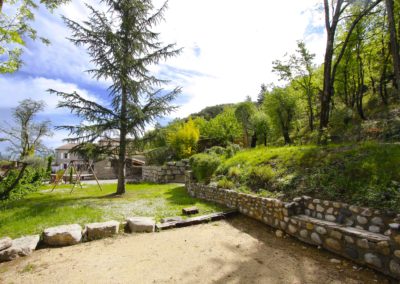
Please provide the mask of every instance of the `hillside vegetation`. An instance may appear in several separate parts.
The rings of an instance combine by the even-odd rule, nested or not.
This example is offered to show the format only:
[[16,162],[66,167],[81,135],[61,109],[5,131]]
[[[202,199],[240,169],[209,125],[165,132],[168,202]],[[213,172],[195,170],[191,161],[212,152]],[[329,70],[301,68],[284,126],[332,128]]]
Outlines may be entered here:
[[221,161],[216,173],[216,177],[212,180],[222,188],[234,188],[240,191],[253,192],[264,196],[279,197],[287,200],[300,195],[308,195],[318,198],[341,201],[353,204],[383,209],[400,210],[400,144],[390,144],[367,142],[354,145],[304,146],[274,147],[258,147],[254,149],[243,150],[229,158],[213,153],[208,155],[218,155]]

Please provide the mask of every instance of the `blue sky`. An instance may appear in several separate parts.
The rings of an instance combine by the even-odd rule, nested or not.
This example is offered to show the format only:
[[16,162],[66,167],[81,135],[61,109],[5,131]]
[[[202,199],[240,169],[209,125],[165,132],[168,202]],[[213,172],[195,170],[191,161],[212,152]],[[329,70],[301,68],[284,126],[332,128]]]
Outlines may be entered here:
[[[225,103],[239,102],[250,96],[255,99],[262,83],[275,82],[276,78],[271,71],[273,60],[282,58],[284,54],[295,50],[297,40],[303,39],[311,51],[317,54],[316,63],[321,63],[324,49],[324,32],[322,14],[315,9],[320,0],[286,0],[276,1],[254,0],[246,2],[227,0],[170,0],[165,19],[156,29],[165,43],[174,42],[185,49],[181,55],[150,68],[154,74],[171,81],[166,88],[181,86],[183,91],[174,103],[181,107],[169,117],[161,119],[165,122],[176,117],[184,117],[210,105]],[[107,82],[94,80],[85,71],[91,67],[90,59],[83,47],[76,47],[65,38],[69,36],[69,30],[65,27],[60,15],[79,21],[85,20],[87,13],[84,2],[72,0],[70,4],[61,7],[52,13],[41,7],[35,12],[36,19],[33,25],[41,36],[48,38],[51,42],[50,46],[28,40],[23,56],[24,66],[17,73],[0,76],[0,124],[10,120],[10,114],[20,101],[26,98],[41,99],[47,103],[46,111],[40,114],[39,119],[50,119],[53,125],[60,125],[66,123],[80,123],[77,119],[66,110],[56,109],[57,97],[46,92],[50,88],[67,92],[75,91],[98,102],[108,102]],[[44,139],[45,145],[54,148],[63,143],[62,139],[67,137],[67,133],[58,130],[53,137]],[[6,144],[0,143],[0,152],[6,152]],[[159,6],[163,2],[156,0],[154,5]],[[86,1],[92,5],[96,5],[97,1]]]

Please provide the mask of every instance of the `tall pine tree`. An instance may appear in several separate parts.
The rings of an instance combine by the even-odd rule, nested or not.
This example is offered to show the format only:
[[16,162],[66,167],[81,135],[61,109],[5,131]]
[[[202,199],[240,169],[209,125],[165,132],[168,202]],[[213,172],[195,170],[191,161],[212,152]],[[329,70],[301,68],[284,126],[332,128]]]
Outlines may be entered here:
[[138,137],[143,133],[146,124],[153,122],[156,117],[170,113],[175,108],[169,104],[181,90],[177,88],[168,92],[161,90],[160,86],[167,81],[157,78],[149,72],[148,67],[168,58],[179,54],[181,50],[176,48],[174,44],[165,45],[159,41],[159,34],[151,30],[163,18],[163,14],[167,6],[167,2],[159,9],[154,12],[154,8],[150,0],[105,0],[101,1],[108,6],[107,12],[101,12],[88,5],[91,12],[88,20],[81,24],[65,18],[65,22],[72,31],[71,41],[78,46],[82,45],[86,47],[96,67],[88,71],[97,79],[106,79],[112,82],[109,88],[109,96],[111,100],[108,105],[102,105],[96,102],[85,99],[75,92],[71,94],[52,90],[49,91],[56,94],[63,98],[58,106],[67,108],[89,123],[73,126],[69,125],[59,126],[58,129],[67,129],[74,137],[70,141],[85,141],[92,142],[109,131],[118,130],[119,134],[118,165],[118,184],[116,194],[125,194],[125,170],[127,143],[127,136]]

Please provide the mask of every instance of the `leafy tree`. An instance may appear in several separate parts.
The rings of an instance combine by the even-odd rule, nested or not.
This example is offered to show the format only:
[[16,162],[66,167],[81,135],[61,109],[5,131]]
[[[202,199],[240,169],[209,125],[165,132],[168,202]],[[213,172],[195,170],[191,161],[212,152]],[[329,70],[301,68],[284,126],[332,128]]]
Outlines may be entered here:
[[64,18],[67,25],[72,31],[72,43],[86,46],[91,57],[97,68],[88,71],[97,79],[106,79],[112,82],[109,88],[111,101],[109,105],[103,105],[85,99],[75,92],[71,94],[51,90],[63,99],[57,106],[67,108],[80,117],[90,122],[89,124],[59,126],[58,129],[68,129],[75,137],[70,141],[83,141],[92,142],[109,130],[119,130],[118,167],[118,182],[116,194],[125,194],[125,171],[127,144],[127,135],[137,138],[144,132],[145,126],[159,116],[170,113],[175,108],[169,104],[181,90],[177,88],[168,92],[158,88],[166,80],[160,80],[150,73],[148,69],[150,65],[157,64],[160,60],[175,56],[180,53],[180,49],[176,49],[174,44],[163,45],[159,40],[159,34],[151,30],[162,19],[167,2],[153,14],[153,6],[150,0],[106,0],[102,2],[108,6],[107,12],[101,12],[88,5],[91,12],[88,20],[82,24]]
[[45,150],[46,148],[42,143],[42,137],[53,135],[50,129],[50,121],[35,122],[35,116],[40,112],[44,110],[45,105],[44,101],[35,101],[31,99],[25,99],[19,103],[18,107],[14,109],[13,113],[14,123],[6,123],[9,125],[15,125],[11,127],[0,126],[0,131],[3,132],[3,137],[0,137],[0,141],[7,142],[11,144],[9,151],[18,156],[18,160],[22,160],[28,157],[34,156],[35,152],[39,152]]
[[303,41],[297,41],[297,47],[296,54],[291,55],[288,60],[284,62],[277,60],[273,62],[273,71],[278,73],[281,80],[289,81],[302,91],[307,101],[307,110],[310,130],[314,131],[315,87],[313,83],[315,66],[314,67],[313,61],[315,57],[315,54],[310,53]]
[[264,99],[264,95],[267,90],[267,86],[264,84],[262,84],[260,88],[259,95],[258,93],[257,100],[257,105],[260,106],[263,104]]
[[[332,1],[324,0],[325,24],[327,34],[324,63],[324,72],[323,89],[320,98],[320,134],[328,125],[329,121],[332,98],[334,94],[334,85],[336,73],[339,64],[342,59],[352,33],[354,29],[360,20],[371,12],[382,0],[368,1],[360,1],[330,0]],[[347,31],[347,35],[343,41],[339,43],[335,40],[338,24],[345,18],[350,17],[345,13],[354,5],[358,5],[359,8],[357,13],[351,22]],[[335,47],[338,51],[337,56],[334,56]]]
[[396,25],[394,2],[393,0],[385,0],[387,15],[388,24],[390,37],[390,41],[391,53],[393,62],[394,78],[395,84],[394,84],[397,90],[397,94],[399,99],[400,97],[400,69],[399,38],[396,29]]
[[[49,41],[45,38],[37,36],[37,31],[29,24],[35,19],[34,10],[38,8],[39,4],[44,4],[47,9],[52,10],[64,3],[69,2],[69,0],[43,0],[39,1],[29,0],[23,0],[19,1],[13,0],[0,0],[0,74],[5,73],[12,73],[19,69],[22,63],[21,59],[22,49],[25,44],[24,37],[28,37],[35,41],[38,37],[44,44],[49,44]],[[3,11],[7,9],[7,13]]]
[[185,123],[180,124],[176,127],[171,127],[168,133],[167,140],[170,147],[174,150],[175,154],[178,159],[190,157],[192,155],[196,152],[196,147],[200,136],[200,132],[191,118]]
[[242,129],[240,125],[235,116],[234,108],[230,107],[226,107],[224,111],[208,122],[202,126],[200,126],[200,133],[203,139],[206,139],[212,141],[211,146],[219,145],[220,146],[225,146],[229,144],[235,142],[242,137]]
[[251,118],[251,123],[253,127],[254,131],[257,141],[259,141],[265,146],[267,145],[267,141],[270,130],[270,123],[268,117],[265,113],[261,111],[258,111],[254,113],[254,114]]
[[243,139],[244,145],[245,147],[249,146],[249,140],[252,134],[252,130],[251,118],[255,112],[256,108],[254,104],[250,101],[246,101],[241,103],[236,107],[235,112],[235,116],[241,125],[243,130]]
[[290,132],[296,113],[296,97],[291,88],[287,87],[285,88],[275,87],[271,91],[266,93],[263,106],[265,111],[270,118],[273,127],[280,132],[284,139],[285,144],[291,144]]
[[35,122],[34,119],[38,112],[42,111],[46,104],[42,101],[36,101],[29,99],[25,99],[19,103],[18,107],[13,112],[14,124],[15,126],[7,128],[3,127],[0,127],[0,131],[3,132],[4,137],[0,137],[0,141],[10,143],[9,151],[17,155],[18,155],[18,160],[22,165],[19,171],[16,172],[13,179],[10,178],[11,182],[2,189],[0,195],[0,199],[4,199],[8,198],[11,192],[16,189],[20,182],[23,178],[29,165],[31,165],[37,162],[37,160],[33,158],[35,152],[39,152],[46,147],[42,144],[42,137],[53,135],[51,134],[49,121]]

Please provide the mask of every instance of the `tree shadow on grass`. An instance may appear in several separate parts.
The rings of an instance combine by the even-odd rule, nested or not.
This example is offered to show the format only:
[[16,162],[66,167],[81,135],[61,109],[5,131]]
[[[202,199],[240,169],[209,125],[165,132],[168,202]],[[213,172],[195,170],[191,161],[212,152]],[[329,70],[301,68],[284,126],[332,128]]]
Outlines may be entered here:
[[189,206],[193,206],[197,204],[205,204],[209,207],[214,211],[223,211],[227,209],[229,209],[228,208],[222,205],[220,205],[214,202],[206,201],[205,200],[192,197],[187,193],[187,189],[183,186],[178,186],[173,188],[172,188],[166,192],[167,197],[166,200],[171,204],[180,206],[185,207]]

